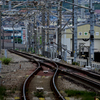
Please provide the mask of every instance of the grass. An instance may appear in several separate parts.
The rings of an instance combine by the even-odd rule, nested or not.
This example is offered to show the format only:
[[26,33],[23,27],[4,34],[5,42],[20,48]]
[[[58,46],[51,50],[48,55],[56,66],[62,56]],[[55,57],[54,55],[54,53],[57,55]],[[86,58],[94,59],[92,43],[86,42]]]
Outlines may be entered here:
[[78,65],[79,67],[79,63],[77,62],[73,62],[72,65]]
[[[96,93],[94,92],[81,91],[75,90],[65,90],[65,92],[68,96],[69,97],[73,97],[73,96],[77,98],[83,98],[80,100],[94,100],[94,99],[96,95]],[[100,98],[99,97],[99,99],[100,99]]]
[[37,97],[44,97],[43,94],[43,92],[34,92],[34,95]]
[[1,60],[3,64],[7,65],[11,62],[11,58],[4,58],[6,57],[0,59]]
[[6,95],[6,88],[4,86],[0,86],[0,100],[4,100],[4,98]]

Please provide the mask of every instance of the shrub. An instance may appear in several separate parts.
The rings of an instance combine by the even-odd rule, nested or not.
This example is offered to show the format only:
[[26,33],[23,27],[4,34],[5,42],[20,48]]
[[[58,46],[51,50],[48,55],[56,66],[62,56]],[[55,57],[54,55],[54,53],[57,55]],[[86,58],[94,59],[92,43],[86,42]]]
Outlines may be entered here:
[[94,99],[96,95],[96,93],[94,92],[81,91],[75,90],[65,90],[65,92],[69,97],[74,96],[80,98],[82,99],[80,100],[94,100]]
[[34,92],[34,95],[37,97],[44,97],[43,94],[43,92]]
[[4,100],[4,96],[6,96],[6,88],[4,86],[0,86],[0,100]]
[[11,62],[11,58],[2,58],[1,61],[2,59],[2,63],[7,65]]
[[77,62],[73,62],[72,65],[78,65],[79,67],[79,63]]

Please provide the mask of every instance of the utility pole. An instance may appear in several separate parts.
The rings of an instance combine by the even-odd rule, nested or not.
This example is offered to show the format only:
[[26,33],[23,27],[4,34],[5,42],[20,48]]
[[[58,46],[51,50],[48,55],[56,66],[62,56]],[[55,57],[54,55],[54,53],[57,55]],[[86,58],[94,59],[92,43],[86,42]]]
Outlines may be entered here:
[[14,26],[14,22],[12,27],[13,29],[13,50],[15,50],[15,35]]
[[49,3],[47,9],[48,9],[47,14],[47,43],[49,43],[49,23],[50,25],[49,20],[49,15],[50,17],[49,12]]
[[2,30],[2,49],[4,49],[4,30]]
[[37,33],[36,20],[36,14],[34,12],[34,47],[35,55],[37,52]]
[[9,11],[11,11],[11,0],[9,0]]
[[49,19],[50,15],[49,12],[50,8],[49,10],[50,6],[49,4],[46,0],[47,6],[47,10],[48,8],[47,15],[47,43],[49,43],[49,29],[50,21],[49,23],[50,17]]
[[[83,8],[81,8],[81,18],[83,18],[84,20],[85,16],[85,9]],[[86,1],[81,1],[81,5],[84,6],[85,5],[84,2]]]
[[31,42],[30,38],[31,34],[31,30],[30,29],[31,23],[29,23],[28,26],[28,38],[29,50],[30,52],[31,46]]
[[25,44],[27,53],[28,51],[28,21],[26,20],[24,21],[25,25],[25,29],[26,33],[26,37]]
[[90,44],[89,57],[89,65],[90,67],[92,63],[91,62],[93,59],[94,61],[94,7],[93,2],[94,4],[94,0],[89,0],[90,10],[91,8],[90,13]]
[[2,18],[1,14],[2,14],[1,10],[2,6],[2,1],[0,1],[0,55],[1,53],[1,29],[2,23],[1,18]]
[[[74,58],[74,62],[76,62],[77,52],[77,6],[73,5],[73,27],[74,25],[72,38],[73,39],[72,42],[72,54],[74,55],[72,55]],[[79,2],[77,0],[73,0],[73,3],[76,4]]]
[[59,3],[58,6],[58,41],[57,39],[58,43],[58,48],[57,46],[59,58],[61,58],[62,52],[61,39],[61,15],[62,7],[61,9],[62,3],[62,1],[59,1],[61,2],[57,2]]
[[44,55],[45,47],[45,28],[44,30],[45,24],[45,5],[43,5],[42,12],[42,27],[43,25],[42,30],[42,54],[44,57],[45,53]]

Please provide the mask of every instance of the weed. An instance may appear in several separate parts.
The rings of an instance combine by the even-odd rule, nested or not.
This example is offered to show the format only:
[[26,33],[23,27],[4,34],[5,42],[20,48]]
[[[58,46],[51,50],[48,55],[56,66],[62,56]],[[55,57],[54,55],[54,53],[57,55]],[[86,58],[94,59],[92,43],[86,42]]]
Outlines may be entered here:
[[94,99],[96,95],[96,93],[94,92],[81,91],[75,90],[65,90],[65,93],[70,97],[74,96],[78,98],[82,98],[82,100],[94,100]]
[[43,94],[43,92],[34,92],[34,95],[37,97],[44,97]]
[[4,96],[6,96],[6,88],[4,86],[0,86],[0,100],[4,100]]
[[72,65],[78,65],[79,67],[79,63],[77,62],[73,62]]
[[2,58],[1,60],[3,64],[7,65],[11,62],[11,58],[4,58],[6,57]]

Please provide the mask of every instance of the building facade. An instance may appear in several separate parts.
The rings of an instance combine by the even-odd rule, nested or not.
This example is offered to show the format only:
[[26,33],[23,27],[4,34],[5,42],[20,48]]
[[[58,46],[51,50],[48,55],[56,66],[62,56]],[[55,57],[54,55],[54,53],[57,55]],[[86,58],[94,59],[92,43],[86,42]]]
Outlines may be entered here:
[[[21,27],[18,27],[13,29],[12,27],[3,27],[3,31],[1,36],[2,38],[1,37],[2,41],[1,39],[2,42],[4,37],[4,42],[12,43],[13,41],[13,31],[14,29],[15,39],[16,44],[17,43],[23,43],[23,31]],[[21,41],[21,42],[18,41],[19,38]]]
[[[83,45],[88,47],[89,45],[90,47],[90,40],[89,42],[90,35],[89,31],[90,29],[90,25],[88,24],[81,24],[83,25],[78,25],[77,30],[77,49],[79,49],[79,44],[81,43],[85,44]],[[70,28],[66,28],[65,31],[62,36],[62,44],[66,44],[70,51],[72,51],[72,37],[73,31],[72,33],[72,28],[68,27]],[[100,51],[100,26],[96,25],[94,27],[94,49],[95,53],[96,51]],[[66,41],[67,39],[67,43]]]

